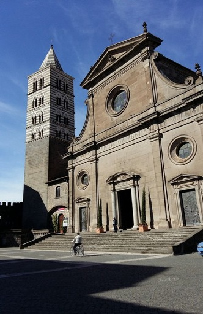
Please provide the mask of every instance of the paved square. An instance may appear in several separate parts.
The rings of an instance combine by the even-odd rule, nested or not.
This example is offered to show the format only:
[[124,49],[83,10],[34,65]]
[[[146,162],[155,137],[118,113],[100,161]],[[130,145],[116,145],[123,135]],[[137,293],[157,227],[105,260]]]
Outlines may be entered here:
[[0,282],[1,286],[0,303],[0,313],[22,313],[26,314],[30,313],[83,314],[87,313],[96,314],[114,314],[121,313],[125,314],[158,313],[162,314],[169,313],[191,313],[202,314],[203,296],[203,261],[201,256],[197,253],[179,256],[165,255],[142,255],[126,253],[101,253],[85,252],[85,257],[71,257],[69,252],[53,251],[20,250],[15,248],[0,249]]

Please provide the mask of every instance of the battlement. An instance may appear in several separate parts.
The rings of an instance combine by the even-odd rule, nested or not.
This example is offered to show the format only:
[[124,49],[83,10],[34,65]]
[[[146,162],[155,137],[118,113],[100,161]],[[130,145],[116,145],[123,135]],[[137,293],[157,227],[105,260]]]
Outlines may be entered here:
[[16,228],[21,228],[22,224],[22,216],[23,206],[23,202],[0,202],[0,230]]
[[23,203],[24,202],[0,202],[0,209],[4,207],[22,207]]

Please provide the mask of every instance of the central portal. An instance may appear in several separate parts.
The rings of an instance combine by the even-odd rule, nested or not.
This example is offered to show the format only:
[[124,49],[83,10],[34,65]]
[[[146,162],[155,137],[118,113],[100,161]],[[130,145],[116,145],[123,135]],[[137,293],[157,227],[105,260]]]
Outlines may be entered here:
[[129,189],[125,190],[118,191],[118,197],[119,215],[119,228],[124,229],[124,230],[132,228],[134,224],[133,221],[133,210],[131,198],[131,190]]

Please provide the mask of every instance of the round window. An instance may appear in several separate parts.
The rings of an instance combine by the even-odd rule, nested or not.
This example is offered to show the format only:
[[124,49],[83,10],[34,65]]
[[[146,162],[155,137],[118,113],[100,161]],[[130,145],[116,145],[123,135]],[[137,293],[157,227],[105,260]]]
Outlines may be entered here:
[[185,159],[189,157],[191,154],[192,150],[192,146],[190,142],[185,142],[181,143],[177,148],[176,153],[177,154],[179,158]]
[[89,176],[87,172],[83,170],[79,172],[76,179],[77,186],[81,189],[86,189],[89,184]]
[[168,151],[169,157],[173,163],[178,164],[184,164],[188,163],[192,160],[196,153],[196,144],[195,140],[191,137],[183,135],[172,140],[172,141],[169,146],[169,153]]
[[115,86],[109,93],[106,100],[106,110],[110,116],[117,116],[121,114],[124,111],[128,104],[129,98],[129,94],[130,96],[129,90],[126,86],[118,85],[119,86]]
[[84,185],[88,185],[88,175],[86,173],[82,175],[81,179],[81,183]]
[[122,91],[120,92],[119,92],[113,100],[112,105],[113,110],[117,113],[121,111],[125,106],[127,102],[127,95],[126,91]]

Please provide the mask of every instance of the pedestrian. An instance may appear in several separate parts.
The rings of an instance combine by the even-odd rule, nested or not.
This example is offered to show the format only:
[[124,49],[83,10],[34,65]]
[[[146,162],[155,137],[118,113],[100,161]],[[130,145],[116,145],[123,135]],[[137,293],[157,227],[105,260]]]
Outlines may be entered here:
[[81,238],[80,233],[77,233],[77,234],[73,240],[72,243],[73,241],[73,248],[75,255],[76,253],[76,247],[81,245],[82,243],[82,236]]
[[114,216],[113,221],[114,232],[117,233],[117,220]]

